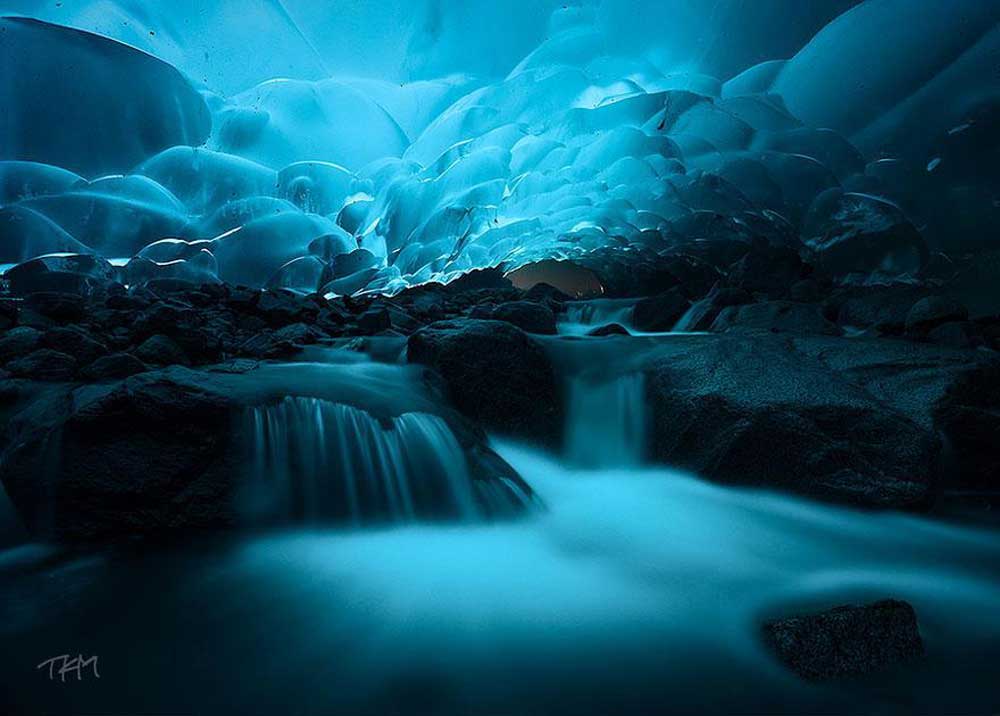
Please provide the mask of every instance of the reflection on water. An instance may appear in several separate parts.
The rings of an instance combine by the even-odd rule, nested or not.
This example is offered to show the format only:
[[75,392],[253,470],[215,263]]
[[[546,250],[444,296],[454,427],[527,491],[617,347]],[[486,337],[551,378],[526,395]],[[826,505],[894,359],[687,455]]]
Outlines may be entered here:
[[[570,470],[543,455],[504,444],[500,451],[540,493],[550,510],[509,524],[399,527],[375,530],[278,532],[172,548],[55,559],[47,553],[0,560],[0,576],[9,597],[0,603],[0,631],[19,648],[4,650],[0,667],[18,686],[9,712],[44,709],[55,712],[304,713],[447,713],[480,714],[655,712],[784,713],[988,711],[998,697],[992,668],[1000,654],[1000,547],[995,533],[947,526],[901,515],[857,513],[774,495],[719,488],[668,470]],[[908,599],[915,605],[929,654],[925,663],[869,682],[807,687],[788,675],[761,649],[756,636],[761,617],[886,596]],[[33,672],[34,664],[67,651],[101,655],[101,679],[53,690]]]

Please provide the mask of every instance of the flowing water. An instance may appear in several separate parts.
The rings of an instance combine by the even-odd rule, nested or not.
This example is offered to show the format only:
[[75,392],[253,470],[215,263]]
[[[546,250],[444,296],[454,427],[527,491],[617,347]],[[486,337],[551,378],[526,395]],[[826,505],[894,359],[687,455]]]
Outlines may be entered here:
[[358,524],[371,520],[412,521],[419,517],[450,516],[468,520],[478,516],[465,455],[453,433],[441,417],[415,411],[381,421],[359,408],[310,397],[287,397],[278,404],[248,408],[244,414],[242,435],[250,437],[248,468],[251,474],[246,497],[250,514],[273,516],[282,521],[319,522],[335,520]]
[[632,313],[635,303],[634,299],[595,299],[586,301],[572,302],[567,302],[565,315],[558,325],[559,333],[565,335],[584,335],[595,328],[614,323],[621,325],[627,329],[630,327]]
[[[495,445],[548,507],[508,522],[415,523],[362,527],[301,526],[162,547],[129,547],[79,554],[28,544],[0,553],[0,635],[10,647],[0,651],[0,669],[23,687],[2,696],[1,713],[421,714],[826,713],[996,712],[995,666],[1000,660],[1000,543],[997,533],[890,513],[861,513],[764,492],[719,487],[669,469],[641,467],[641,377],[623,370],[618,378],[601,384],[578,372],[569,413],[567,455],[562,458],[503,442]],[[435,416],[419,410],[397,411],[379,418],[334,400],[293,398],[243,415],[256,451],[249,462],[266,494],[302,517],[319,518],[354,485],[353,517],[375,511],[419,517],[418,485],[429,478],[462,515],[468,507],[453,436]],[[802,684],[760,645],[760,623],[767,618],[890,597],[905,599],[915,605],[928,658],[867,680],[817,685]],[[34,667],[63,652],[99,656],[101,679],[53,686]],[[343,369],[398,381],[400,372],[353,364]],[[596,345],[589,361],[615,346]]]

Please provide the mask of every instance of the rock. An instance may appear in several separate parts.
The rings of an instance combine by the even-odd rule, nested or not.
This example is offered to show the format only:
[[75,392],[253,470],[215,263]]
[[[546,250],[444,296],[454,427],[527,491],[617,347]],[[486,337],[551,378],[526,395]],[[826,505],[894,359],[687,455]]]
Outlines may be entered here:
[[85,301],[79,294],[54,292],[37,292],[27,295],[24,302],[26,307],[47,318],[61,322],[73,322],[81,320],[84,316],[85,310]]
[[40,346],[42,333],[33,327],[21,326],[9,330],[0,337],[0,365],[17,358],[25,356]]
[[717,287],[711,291],[707,297],[695,303],[678,321],[673,330],[680,332],[708,331],[723,308],[733,306],[745,305],[753,302],[753,297],[745,290],[741,288]]
[[929,296],[916,302],[908,313],[905,323],[906,332],[911,335],[925,335],[942,324],[958,321],[959,322],[967,320],[969,316],[968,310],[962,305],[953,299],[945,296]]
[[[266,381],[252,361],[235,361],[206,372],[177,367],[143,373],[114,383],[78,387],[54,385],[28,402],[4,426],[7,447],[0,460],[0,481],[34,538],[76,543],[148,537],[190,539],[205,531],[260,525],[252,518],[259,512],[247,506],[246,479],[259,480],[247,467],[247,451],[254,433],[245,429],[246,409],[275,402],[287,394],[337,400],[345,388],[302,379],[296,369],[271,371]],[[447,422],[466,458],[476,497],[507,496],[506,507],[515,507],[515,492],[530,496],[532,490],[487,446],[484,434],[449,408],[436,409],[427,396],[412,403],[388,401],[381,384],[373,386],[360,382],[348,388],[353,400],[371,400],[372,417],[392,417],[394,410],[432,410]],[[320,444],[322,431],[315,436],[289,436]],[[298,429],[309,430],[309,420]]]
[[312,329],[307,325],[303,323],[298,323],[289,325],[274,332],[273,336],[276,341],[302,345],[310,344],[316,342],[316,336]]
[[408,361],[429,365],[441,375],[452,400],[459,411],[490,429],[549,444],[555,444],[560,438],[562,427],[562,405],[552,364],[542,347],[512,324],[498,321],[465,319],[434,323],[412,335],[408,342]]
[[595,337],[603,337],[621,335],[630,335],[629,331],[623,326],[617,323],[611,323],[606,325],[593,329],[587,333],[588,336]]
[[915,303],[930,295],[930,290],[924,286],[905,283],[893,283],[843,288],[833,294],[824,304],[824,313],[830,319],[845,327],[856,328],[873,328],[886,335],[899,335],[904,332],[906,319]]
[[[919,425],[901,410],[875,398],[851,377],[832,369],[819,358],[798,347],[800,341],[822,355],[824,347],[838,339],[812,337],[795,340],[766,335],[727,335],[683,336],[660,347],[646,365],[648,401],[652,411],[651,454],[658,461],[692,471],[700,476],[725,483],[786,489],[817,498],[871,507],[923,507],[931,501],[938,445],[929,426]],[[877,345],[859,343],[848,348],[877,361]]]
[[959,270],[956,276],[945,285],[944,291],[969,309],[971,315],[976,318],[1000,313],[1000,291],[996,290],[1000,282],[1000,249],[981,252]]
[[87,332],[76,326],[50,328],[42,337],[41,346],[73,356],[80,364],[85,365],[108,353],[108,347],[93,339]]
[[313,322],[320,311],[314,304],[303,301],[293,293],[283,290],[271,290],[260,293],[256,305],[256,310],[259,315],[272,326],[277,327],[304,321]]
[[0,300],[0,331],[8,330],[17,324],[18,310],[16,303],[9,301],[4,301]]
[[[7,451],[0,473],[5,488],[30,530],[36,535],[63,540],[81,541],[226,526],[234,521],[228,496],[236,470],[221,469],[229,439],[229,401],[180,379],[180,374],[147,372],[88,396],[65,397],[53,407],[50,421],[22,415],[22,440]],[[60,452],[54,455],[48,436],[58,429]]]
[[795,303],[788,301],[769,301],[769,302],[729,307],[722,310],[710,328],[714,332],[765,331],[780,333],[795,333],[829,335],[835,336],[843,334],[841,329],[824,317],[819,306],[812,304]]
[[72,380],[76,372],[77,362],[72,356],[49,349],[39,349],[23,357],[9,362],[5,368],[14,376],[35,380],[50,381],[67,381]]
[[1000,452],[996,449],[1000,441],[1000,361],[995,359],[963,369],[932,404],[934,424],[945,440],[946,469],[960,488],[981,490],[1000,491]]
[[842,606],[818,614],[794,617],[768,622],[763,629],[764,642],[784,664],[805,680],[814,681],[868,675],[924,656],[924,649],[914,610],[908,603],[896,600],[884,600],[863,606]]
[[242,355],[259,359],[277,358],[291,356],[301,349],[291,341],[277,338],[273,332],[265,331],[253,335],[238,347],[238,352]]
[[789,288],[789,298],[793,301],[801,303],[809,303],[821,301],[823,294],[820,284],[816,279],[810,278],[806,278],[796,282]]
[[83,296],[106,293],[112,285],[117,285],[118,276],[117,271],[107,260],[90,254],[53,254],[30,259],[11,268],[5,276],[9,280],[11,293],[16,296],[26,296],[32,293],[43,292],[74,293]]
[[158,334],[151,337],[138,346],[135,352],[136,357],[148,364],[159,365],[170,365],[174,364],[186,366],[190,365],[190,360],[181,347],[173,340],[167,336]]
[[84,375],[91,380],[99,381],[125,378],[140,373],[144,372],[148,369],[143,362],[129,353],[118,352],[99,358],[83,370]]
[[882,272],[890,275],[917,274],[928,259],[928,249],[923,238],[899,207],[885,200],[865,194],[844,193],[838,189],[831,189],[817,197],[807,217],[803,231],[805,235],[812,237],[806,244],[814,251],[820,268],[831,274],[843,276],[854,272],[867,273]]
[[383,308],[372,308],[357,317],[356,322],[359,329],[366,335],[373,335],[389,329],[393,326],[389,313]]
[[740,287],[752,293],[760,293],[772,298],[781,298],[788,295],[789,287],[802,278],[807,269],[797,251],[784,247],[762,247],[752,250],[730,268],[727,280],[728,285]]
[[638,330],[644,332],[669,332],[692,305],[683,290],[679,288],[674,288],[664,293],[638,301],[633,309],[632,318],[632,325]]
[[970,349],[975,347],[978,340],[974,330],[974,324],[958,321],[945,323],[936,327],[927,334],[927,339],[932,342],[960,349]]
[[529,333],[552,335],[556,334],[556,320],[552,309],[539,303],[528,301],[513,301],[499,304],[491,312],[491,320],[506,321]]
[[108,297],[105,302],[106,307],[110,309],[124,311],[142,311],[150,306],[149,300],[141,296],[132,294],[132,295],[127,294],[125,295],[113,295]]

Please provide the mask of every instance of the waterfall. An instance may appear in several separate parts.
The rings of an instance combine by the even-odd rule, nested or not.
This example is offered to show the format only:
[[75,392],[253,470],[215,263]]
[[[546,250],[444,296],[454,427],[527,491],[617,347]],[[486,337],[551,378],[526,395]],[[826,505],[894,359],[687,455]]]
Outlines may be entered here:
[[596,383],[585,377],[575,377],[570,381],[565,446],[566,457],[574,464],[581,467],[600,468],[637,466],[644,461],[646,451],[647,423],[644,389],[644,376],[640,373],[629,373],[606,382]]
[[250,437],[249,488],[243,505],[252,516],[307,523],[336,520],[353,524],[376,521],[410,521],[421,518],[452,517],[471,520],[479,514],[465,453],[446,422],[436,415],[414,412],[382,420],[359,408],[314,398],[287,397],[278,404],[249,408],[244,412],[245,434]]
[[631,317],[635,302],[631,299],[595,299],[586,301],[567,302],[565,319],[560,323],[560,333],[571,335],[582,335],[594,328],[614,323],[619,324],[628,328],[631,324]]

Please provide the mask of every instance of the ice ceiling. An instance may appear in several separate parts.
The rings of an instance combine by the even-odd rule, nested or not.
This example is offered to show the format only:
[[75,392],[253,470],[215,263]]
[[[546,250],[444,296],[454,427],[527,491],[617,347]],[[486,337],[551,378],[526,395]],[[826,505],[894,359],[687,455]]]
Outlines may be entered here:
[[330,293],[391,292],[427,280],[446,280],[474,268],[592,255],[594,251],[659,252],[719,230],[745,230],[777,242],[788,233],[808,235],[833,196],[879,196],[902,207],[933,245],[964,248],[995,242],[1000,76],[1000,4],[981,0],[677,0],[576,3],[407,0],[328,2],[309,0],[66,0],[62,3],[0,0],[0,95],[0,264],[63,251],[131,259],[124,270],[130,284],[161,279],[229,282]]

